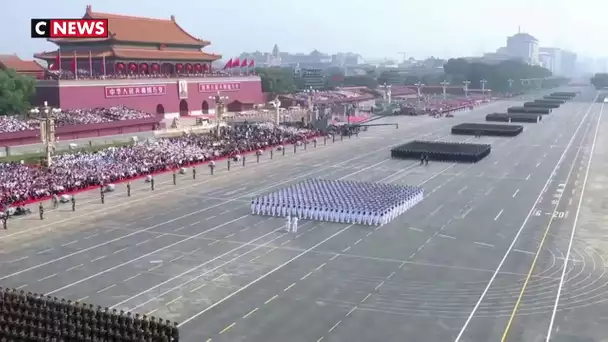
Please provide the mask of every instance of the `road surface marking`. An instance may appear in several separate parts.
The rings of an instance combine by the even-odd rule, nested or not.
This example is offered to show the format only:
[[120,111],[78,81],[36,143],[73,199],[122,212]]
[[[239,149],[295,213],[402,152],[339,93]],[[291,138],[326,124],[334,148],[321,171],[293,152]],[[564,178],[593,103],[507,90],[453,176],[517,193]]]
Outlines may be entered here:
[[366,301],[372,294],[373,293],[368,293],[361,302],[362,303]]
[[495,216],[494,220],[497,221],[498,219],[502,214],[504,210],[505,209],[501,209],[499,213]]
[[198,224],[202,221],[197,221],[192,223],[188,226],[193,226]]
[[66,268],[66,272],[68,272],[75,269],[83,266],[83,264],[79,264],[79,265],[74,266],[67,269]]
[[47,249],[36,253],[39,255],[52,250],[55,248],[49,248]]
[[351,246],[350,246],[346,247],[346,248],[342,250],[342,253],[344,253],[351,249]]
[[103,255],[105,256],[101,256],[97,258],[91,260],[91,262],[93,262],[101,260],[107,257],[107,255]]
[[314,270],[318,270],[317,271],[324,267],[326,264],[327,263],[324,263],[320,265]]
[[145,240],[136,244],[135,246],[139,246],[146,243],[150,241],[152,239],[147,239],[149,240]]
[[313,272],[310,272],[308,273],[299,280],[303,280],[310,276],[312,273]]
[[516,197],[516,196],[520,190],[521,189],[517,189],[513,194],[512,196],[513,198]]
[[222,334],[228,331],[233,327],[235,326],[236,322],[233,322],[233,323],[229,325],[219,332],[219,334]]
[[245,319],[249,317],[254,313],[257,311],[258,311],[259,308],[256,308],[252,310],[241,318]]
[[362,240],[363,239],[359,239],[353,244],[355,245],[361,242]]
[[189,291],[191,292],[191,293],[196,291],[197,290],[202,288],[206,286],[208,284],[205,284],[207,283],[203,284],[199,286],[198,286],[195,288]]
[[333,327],[332,325],[332,329],[331,327],[328,332],[330,333],[343,321],[342,320],[338,321]]
[[184,296],[180,296],[176,298],[166,304],[166,306],[168,306],[181,299]]
[[128,278],[123,281],[126,282],[135,278],[139,276],[140,275],[142,274],[140,273],[137,274]]
[[116,284],[113,284],[109,286],[98,291],[97,292],[97,293],[101,293],[106,291],[107,290],[116,286]]
[[384,283],[384,281],[383,281],[377,285],[374,290],[377,291]]
[[114,252],[113,253],[113,254],[117,254],[127,249],[128,249],[128,247],[124,247],[124,248],[118,250]]
[[423,232],[423,230],[421,229],[411,227],[408,229],[419,232]]
[[529,180],[531,176],[531,174],[529,174],[526,178],[526,180]]
[[264,304],[268,304],[278,297],[278,295],[274,295],[274,296],[265,301]]
[[10,261],[7,263],[12,263],[27,259],[28,258],[30,257],[27,256],[23,256],[25,257],[21,257],[21,258]]
[[285,288],[284,291],[285,292],[292,288],[292,287],[296,285],[296,283],[292,283],[292,284]]
[[474,242],[474,244],[475,244],[486,247],[493,248],[494,248],[494,245],[480,242]]
[[88,239],[99,235],[99,233],[95,233],[97,234],[90,235],[86,237],[83,238],[83,240],[87,240]]
[[349,317],[352,312],[354,312],[357,308],[357,306],[354,306],[346,315],[345,317]]
[[50,275],[46,277],[39,279],[38,282],[45,281],[43,280],[49,279],[53,277],[57,276],[57,273]]
[[604,104],[602,103],[600,110],[596,128],[593,139],[585,173],[581,190],[580,198],[576,212],[571,235],[569,241],[565,258],[564,259],[564,264],[557,291],[555,303],[552,312],[546,340],[548,342],[550,341],[553,328],[561,294],[565,279],[568,262],[571,253],[573,241],[574,239],[580,211],[583,202],[583,198],[589,174],[597,139],[599,129],[604,107]]

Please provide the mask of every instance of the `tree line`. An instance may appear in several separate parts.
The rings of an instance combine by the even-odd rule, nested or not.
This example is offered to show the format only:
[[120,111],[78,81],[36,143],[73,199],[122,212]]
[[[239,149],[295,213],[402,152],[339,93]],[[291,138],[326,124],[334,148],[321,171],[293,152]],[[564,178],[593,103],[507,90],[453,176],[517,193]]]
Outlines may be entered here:
[[35,79],[31,77],[19,74],[10,68],[6,70],[0,70],[0,115],[24,114],[31,106],[31,102],[35,94]]

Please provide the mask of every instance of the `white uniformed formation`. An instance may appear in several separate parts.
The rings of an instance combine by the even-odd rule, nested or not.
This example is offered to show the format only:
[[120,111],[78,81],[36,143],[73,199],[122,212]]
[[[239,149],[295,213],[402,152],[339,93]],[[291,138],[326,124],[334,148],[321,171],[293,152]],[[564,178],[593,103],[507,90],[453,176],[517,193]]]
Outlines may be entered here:
[[421,187],[395,185],[382,183],[313,179],[305,181],[259,197],[252,199],[251,210],[253,214],[286,217],[290,217],[292,222],[294,217],[302,219],[326,221],[353,224],[380,225],[386,224],[419,202],[423,199],[423,191]]

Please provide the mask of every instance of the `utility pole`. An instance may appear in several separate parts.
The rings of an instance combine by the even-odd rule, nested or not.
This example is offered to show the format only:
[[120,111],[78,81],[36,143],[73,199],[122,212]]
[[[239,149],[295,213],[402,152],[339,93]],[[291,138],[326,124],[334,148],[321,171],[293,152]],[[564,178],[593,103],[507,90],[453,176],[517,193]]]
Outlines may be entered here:
[[214,100],[215,104],[215,108],[217,124],[217,130],[216,135],[219,140],[220,137],[220,129],[223,119],[222,117],[225,110],[225,105],[224,100],[228,100],[229,96],[221,96],[219,90],[215,96],[211,96],[208,98]]
[[387,104],[391,104],[392,100],[392,92],[391,90],[392,86],[385,83],[381,86],[380,87],[384,90],[383,94],[384,100],[385,100],[389,103]]
[[[45,146],[45,152],[46,166],[49,167],[52,165],[52,155],[54,155],[56,138],[55,133],[55,122],[56,116],[61,112],[61,108],[51,108],[45,100],[43,107],[39,108],[33,108],[30,112],[36,116],[40,122],[40,131],[41,141]],[[45,116],[41,117],[38,115],[42,112]]]
[[420,103],[421,99],[421,89],[426,85],[422,84],[420,81],[414,84],[417,88],[418,105]]
[[472,81],[466,80],[464,82],[463,80],[464,87],[465,97],[468,98],[468,88],[471,82]]
[[487,80],[483,79],[479,81],[481,82],[480,83],[482,87],[482,96],[485,97],[485,86],[487,82]]
[[450,83],[446,80],[445,80],[440,83],[442,85],[443,97],[444,102],[447,98],[447,87]]

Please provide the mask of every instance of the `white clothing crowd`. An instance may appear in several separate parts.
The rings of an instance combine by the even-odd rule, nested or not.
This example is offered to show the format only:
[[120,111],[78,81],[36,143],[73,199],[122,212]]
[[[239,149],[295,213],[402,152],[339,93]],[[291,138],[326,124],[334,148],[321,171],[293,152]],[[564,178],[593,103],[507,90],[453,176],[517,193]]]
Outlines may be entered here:
[[[140,119],[152,117],[153,114],[121,106],[105,108],[81,109],[65,110],[56,115],[56,126],[63,126],[81,124],[96,124],[116,121]],[[30,130],[37,130],[40,126],[40,121],[34,118],[24,119],[18,116],[0,116],[0,133],[6,133]]]
[[222,127],[221,140],[209,135],[192,135],[175,138],[164,138],[144,141],[122,147],[112,147],[93,153],[83,152],[58,155],[54,157],[52,166],[48,169],[15,163],[0,163],[0,204],[20,203],[72,190],[82,189],[90,186],[110,183],[134,177],[214,159],[225,156],[235,155],[264,148],[273,145],[293,143],[313,137],[316,133],[310,130],[281,127],[276,127],[271,124],[251,124],[234,127]]

